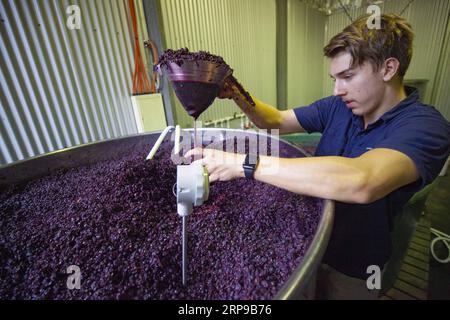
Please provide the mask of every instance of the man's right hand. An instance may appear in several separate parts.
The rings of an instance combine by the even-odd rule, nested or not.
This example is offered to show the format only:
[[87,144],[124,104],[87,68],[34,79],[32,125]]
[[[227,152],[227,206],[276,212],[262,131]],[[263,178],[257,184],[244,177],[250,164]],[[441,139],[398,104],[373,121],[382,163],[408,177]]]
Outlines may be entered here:
[[231,75],[226,78],[222,87],[219,93],[218,98],[223,99],[232,99],[237,95],[235,94],[239,94],[238,90],[235,85],[234,80],[232,75]]
[[[244,96],[238,86],[238,82],[232,74],[226,78],[222,87],[218,95],[218,98],[223,99],[232,99],[254,124],[261,129],[280,129],[280,134],[305,131],[301,126],[295,115],[294,111],[291,109],[281,111],[274,107],[262,102],[251,96],[246,92],[252,101],[253,104]],[[244,92],[246,90],[240,86]]]
[[250,94],[246,91],[233,75],[229,75],[225,80],[221,90],[219,93],[218,97],[224,99],[232,99],[242,108],[254,107],[255,103],[253,99]]

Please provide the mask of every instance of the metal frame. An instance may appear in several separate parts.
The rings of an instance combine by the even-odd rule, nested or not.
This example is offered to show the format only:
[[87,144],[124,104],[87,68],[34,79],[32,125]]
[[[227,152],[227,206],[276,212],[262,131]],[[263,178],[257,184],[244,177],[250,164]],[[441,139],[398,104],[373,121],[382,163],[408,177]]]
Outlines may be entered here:
[[[150,38],[157,47],[158,55],[162,54],[164,50],[163,39],[163,35],[161,26],[160,21],[160,12],[158,4],[158,0],[142,0],[145,16],[148,34]],[[160,86],[160,91],[162,95],[163,99],[166,116],[167,125],[175,125],[174,113],[172,106],[173,104],[170,96],[168,79],[165,77],[161,77]]]

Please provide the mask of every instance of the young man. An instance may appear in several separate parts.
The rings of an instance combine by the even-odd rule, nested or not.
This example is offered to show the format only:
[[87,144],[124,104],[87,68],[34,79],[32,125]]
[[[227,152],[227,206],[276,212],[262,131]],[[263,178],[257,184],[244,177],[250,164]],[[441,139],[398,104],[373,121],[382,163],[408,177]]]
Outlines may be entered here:
[[[435,179],[450,153],[450,125],[434,107],[422,104],[419,100],[417,89],[403,86],[403,78],[411,61],[413,34],[410,24],[401,17],[394,15],[381,15],[381,29],[367,29],[367,17],[362,17],[331,39],[323,51],[330,60],[330,75],[335,82],[333,95],[315,102],[309,106],[281,111],[254,98],[255,106],[250,105],[232,82],[226,81],[220,97],[233,99],[258,128],[277,128],[281,133],[302,132],[321,132],[322,136],[314,158],[287,159],[261,156],[253,173],[245,173],[242,164],[245,156],[210,150],[191,150],[187,155],[203,155],[202,161],[209,171],[211,181],[232,179],[247,176],[299,194],[335,200],[335,220],[332,234],[318,274],[317,288],[318,298],[333,299],[376,299],[379,292],[367,289],[366,283],[368,266],[376,265],[382,270],[389,258],[391,249],[390,230],[393,218],[412,195]],[[279,168],[277,174],[265,175],[257,167],[273,165],[276,160]]]

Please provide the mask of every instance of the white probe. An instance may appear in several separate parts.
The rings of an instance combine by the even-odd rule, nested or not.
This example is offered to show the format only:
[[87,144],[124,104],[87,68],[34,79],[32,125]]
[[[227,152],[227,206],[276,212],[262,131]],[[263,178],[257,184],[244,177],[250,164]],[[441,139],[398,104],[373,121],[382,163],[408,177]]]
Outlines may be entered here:
[[193,206],[199,206],[209,198],[209,184],[208,173],[205,167],[199,163],[193,163],[189,165],[177,165],[177,214],[182,217],[182,281],[183,285],[186,285],[187,273],[187,265],[188,261],[187,252],[187,216],[193,212]]

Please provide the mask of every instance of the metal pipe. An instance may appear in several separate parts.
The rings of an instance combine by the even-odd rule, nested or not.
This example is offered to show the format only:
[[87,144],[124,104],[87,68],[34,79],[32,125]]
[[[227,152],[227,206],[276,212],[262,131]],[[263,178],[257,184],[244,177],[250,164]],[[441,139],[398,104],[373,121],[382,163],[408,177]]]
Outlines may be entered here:
[[181,129],[179,125],[176,125],[175,130],[175,141],[174,150],[174,154],[178,155],[180,151],[180,141]]
[[183,216],[182,219],[182,280],[183,286],[185,286],[187,281],[187,266],[188,262],[187,251],[187,234],[186,230],[187,216]]
[[243,118],[244,118],[247,116],[243,113],[232,116],[218,119],[211,121],[205,122],[204,125],[206,127],[215,126],[222,123],[229,123],[229,121],[238,119]]
[[165,137],[170,130],[174,128],[173,126],[167,126],[160,135],[156,142],[149,153],[146,158],[146,160],[151,160],[158,149]]

